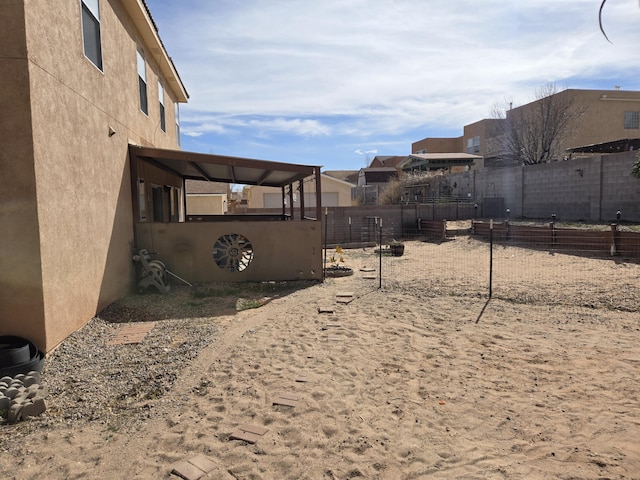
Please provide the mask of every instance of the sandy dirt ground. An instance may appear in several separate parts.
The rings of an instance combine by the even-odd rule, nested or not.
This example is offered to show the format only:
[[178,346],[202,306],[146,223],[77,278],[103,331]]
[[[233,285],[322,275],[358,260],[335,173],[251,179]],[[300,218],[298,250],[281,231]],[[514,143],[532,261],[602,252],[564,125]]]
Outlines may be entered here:
[[[366,270],[380,268],[372,249],[346,251],[344,265],[354,268],[354,275],[326,281],[273,300],[258,308],[210,317],[220,331],[181,372],[168,393],[146,402],[151,415],[129,428],[112,428],[99,421],[27,430],[24,425],[2,425],[3,435],[15,435],[17,444],[1,453],[0,468],[3,478],[32,479],[180,478],[170,472],[175,465],[202,454],[215,464],[204,478],[229,479],[455,479],[589,479],[640,478],[640,291],[640,265],[620,259],[593,259],[560,253],[500,246],[495,256],[494,297],[487,301],[487,245],[463,237],[440,245],[408,241],[403,257],[383,259],[383,287]],[[242,424],[267,429],[255,444],[231,438]],[[281,396],[297,400],[294,406],[273,405]]]

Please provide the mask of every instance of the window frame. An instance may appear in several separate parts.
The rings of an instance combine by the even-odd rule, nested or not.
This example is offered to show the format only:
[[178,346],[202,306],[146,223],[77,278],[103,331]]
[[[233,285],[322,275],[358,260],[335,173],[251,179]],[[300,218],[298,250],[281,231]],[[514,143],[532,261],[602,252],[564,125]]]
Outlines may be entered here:
[[640,129],[640,111],[624,111],[624,129]]
[[136,54],[137,64],[139,99],[139,108],[147,117],[149,113],[148,108],[148,92],[146,72],[147,68],[146,69],[147,63],[143,52],[141,49],[137,49]]
[[158,79],[158,89],[159,111],[159,115],[160,127],[163,132],[166,133],[166,117],[164,101],[164,88],[161,79]]
[[[80,0],[80,9],[81,25],[83,44],[83,55],[97,68],[103,73],[104,67],[101,42],[102,38],[101,32],[100,11],[100,0]],[[96,51],[88,51],[93,49]]]
[[175,101],[175,113],[176,135],[176,143],[179,148],[181,146],[180,135],[180,114],[179,103]]

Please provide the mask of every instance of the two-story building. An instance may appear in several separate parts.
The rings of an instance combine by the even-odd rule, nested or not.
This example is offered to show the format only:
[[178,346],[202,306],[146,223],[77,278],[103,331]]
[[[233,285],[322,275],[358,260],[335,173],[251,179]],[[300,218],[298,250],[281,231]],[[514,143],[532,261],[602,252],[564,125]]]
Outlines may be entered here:
[[39,1],[7,0],[0,3],[0,169],[0,229],[3,240],[0,255],[0,333],[26,335],[46,352],[110,303],[128,291],[135,273],[131,257],[133,245],[131,188],[128,155],[129,144],[150,145],[174,149],[179,147],[179,104],[188,101],[187,92],[159,37],[146,5],[138,0],[83,0]]
[[[49,351],[103,309],[136,286],[138,266],[133,257],[141,249],[160,252],[162,258],[177,274],[194,282],[308,279],[322,279],[321,226],[283,207],[277,223],[256,219],[244,222],[187,222],[185,187],[187,180],[265,185],[289,189],[311,175],[317,179],[314,187],[320,196],[320,167],[288,164],[180,151],[179,104],[188,101],[188,93],[160,38],[145,0],[3,0],[0,4],[0,224],[0,335],[18,335],[33,341],[43,353]],[[292,240],[296,248],[280,253],[277,235]]]
[[[573,149],[587,145],[618,141],[623,139],[638,138],[640,134],[640,91],[567,89],[552,95],[550,101],[554,101],[554,97],[561,101],[571,96],[571,107],[579,111],[557,148],[559,153],[556,159],[561,160]],[[512,117],[524,116],[536,109],[543,98],[505,111],[505,119],[484,119],[464,126],[462,136],[450,138],[425,138],[412,144],[412,153],[420,154],[431,153],[454,153],[461,152],[469,154],[480,155],[484,158],[484,166],[504,166],[501,156],[502,150],[501,140],[499,135],[502,130],[501,124]]]

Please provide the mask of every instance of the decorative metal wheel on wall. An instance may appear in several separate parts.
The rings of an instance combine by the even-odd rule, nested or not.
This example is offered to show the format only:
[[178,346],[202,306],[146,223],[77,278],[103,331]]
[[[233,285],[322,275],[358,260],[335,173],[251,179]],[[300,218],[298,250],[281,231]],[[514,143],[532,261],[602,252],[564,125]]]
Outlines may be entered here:
[[219,267],[234,272],[240,272],[246,269],[253,259],[253,247],[247,238],[239,234],[231,233],[233,234],[226,234],[218,238],[214,245],[213,252],[213,256],[214,260]]

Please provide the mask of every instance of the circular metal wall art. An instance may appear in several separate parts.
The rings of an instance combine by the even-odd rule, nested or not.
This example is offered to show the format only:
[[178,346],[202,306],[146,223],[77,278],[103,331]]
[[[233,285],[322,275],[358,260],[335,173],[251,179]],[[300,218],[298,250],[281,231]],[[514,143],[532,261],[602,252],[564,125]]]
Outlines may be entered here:
[[213,259],[220,268],[233,272],[240,272],[246,269],[252,261],[254,252],[251,244],[247,238],[239,234],[231,233],[233,234],[226,234],[218,238],[214,245],[213,252]]

